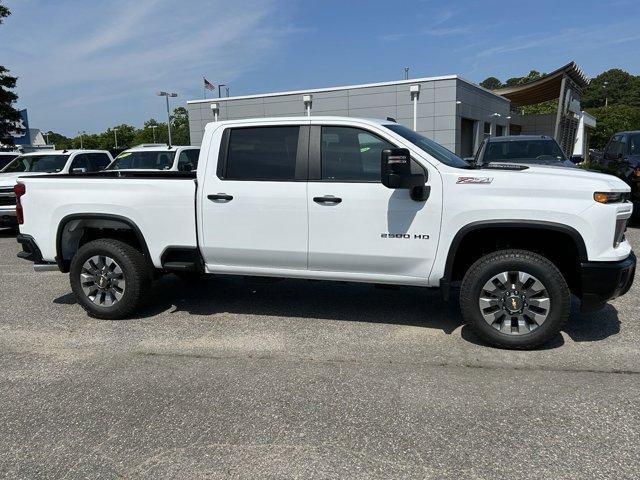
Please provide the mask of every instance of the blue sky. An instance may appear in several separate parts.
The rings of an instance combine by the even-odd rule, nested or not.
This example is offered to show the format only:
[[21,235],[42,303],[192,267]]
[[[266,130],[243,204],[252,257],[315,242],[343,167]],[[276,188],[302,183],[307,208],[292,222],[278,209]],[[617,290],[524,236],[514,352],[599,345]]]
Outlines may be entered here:
[[538,0],[534,2],[409,0],[288,1],[284,0],[114,0],[4,0],[13,13],[0,28],[0,62],[19,77],[19,107],[28,107],[31,126],[72,135],[81,130],[95,132],[120,123],[139,125],[150,117],[164,119],[164,102],[153,94],[163,88],[179,93],[176,105],[184,105],[188,99],[202,98],[202,74],[214,83],[228,83],[233,95],[383,81],[403,78],[403,66],[411,66],[411,77],[458,74],[477,83],[491,74],[503,79],[526,74],[531,68],[548,72],[574,59],[589,76],[615,66],[640,75],[640,0]]

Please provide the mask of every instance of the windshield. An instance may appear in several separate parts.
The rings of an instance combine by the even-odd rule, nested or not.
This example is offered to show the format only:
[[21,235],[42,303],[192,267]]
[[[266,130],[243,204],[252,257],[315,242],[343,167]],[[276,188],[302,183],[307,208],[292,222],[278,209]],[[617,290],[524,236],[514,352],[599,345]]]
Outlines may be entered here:
[[452,152],[444,147],[422,135],[402,125],[396,124],[386,124],[385,127],[401,136],[442,163],[452,167],[469,169],[470,165]]
[[562,151],[558,145],[554,140],[541,140],[490,141],[488,145],[483,159],[483,163],[498,162],[535,163],[563,163],[566,159]]
[[36,155],[20,156],[16,158],[3,169],[0,172],[3,173],[40,172],[45,173],[53,173],[61,171],[64,167],[70,155],[48,154],[44,154],[42,155]]
[[176,151],[155,151],[145,151],[125,152],[121,153],[107,169],[108,170],[146,169],[155,170],[170,170],[172,167]]

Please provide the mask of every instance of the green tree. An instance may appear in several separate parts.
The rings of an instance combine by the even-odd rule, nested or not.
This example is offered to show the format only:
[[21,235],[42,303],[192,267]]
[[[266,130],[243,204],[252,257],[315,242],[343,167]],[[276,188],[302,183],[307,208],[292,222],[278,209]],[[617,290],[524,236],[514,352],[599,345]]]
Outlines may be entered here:
[[[15,124],[21,120],[20,112],[14,108],[14,104],[18,97],[11,90],[16,87],[17,78],[9,75],[9,70],[0,65],[0,143],[13,145],[14,142],[12,134],[19,131]],[[2,24],[4,18],[8,17],[11,13],[9,9],[0,3],[0,24]]]
[[633,130],[640,130],[640,108],[627,105],[609,105],[609,107],[601,107],[586,109],[589,113],[595,116],[597,121],[595,130],[591,136],[590,147],[602,149],[613,134],[620,131]]
[[482,81],[479,85],[486,89],[493,90],[500,88],[503,86],[501,81],[498,78],[491,76]]
[[55,149],[69,149],[73,147],[73,139],[72,139],[61,134],[49,131],[47,134],[49,144],[55,145]]
[[174,111],[171,119],[172,131],[172,140],[174,145],[190,145],[189,125],[188,112],[184,107],[177,107]]
[[587,108],[591,108],[605,106],[606,100],[611,105],[627,105],[640,107],[640,76],[634,76],[623,70],[619,69],[610,69],[593,78],[582,96],[582,105]]

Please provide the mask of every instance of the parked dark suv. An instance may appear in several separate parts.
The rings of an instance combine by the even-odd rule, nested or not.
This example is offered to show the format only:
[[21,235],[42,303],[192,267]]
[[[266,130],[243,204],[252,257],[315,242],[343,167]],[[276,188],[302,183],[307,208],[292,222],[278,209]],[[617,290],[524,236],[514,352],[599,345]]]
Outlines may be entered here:
[[556,141],[552,137],[541,135],[517,135],[513,136],[502,136],[485,138],[472,161],[479,166],[494,163],[515,163],[571,167],[576,167],[565,155]]
[[631,188],[631,196],[636,214],[640,208],[640,131],[628,131],[614,134],[607,144],[600,158],[595,159],[592,166],[600,171],[614,175],[626,182]]

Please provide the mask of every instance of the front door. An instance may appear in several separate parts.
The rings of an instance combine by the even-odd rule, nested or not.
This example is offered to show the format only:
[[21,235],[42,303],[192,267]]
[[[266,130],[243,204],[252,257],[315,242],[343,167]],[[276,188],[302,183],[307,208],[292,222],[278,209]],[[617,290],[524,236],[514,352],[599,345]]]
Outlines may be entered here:
[[[309,269],[318,271],[347,272],[368,275],[372,281],[407,283],[419,283],[427,279],[434,260],[438,242],[441,208],[441,193],[437,187],[426,203],[411,200],[409,190],[391,190],[382,185],[380,178],[381,153],[383,149],[396,147],[373,132],[350,126],[312,126],[310,154],[310,180],[308,189],[309,221]],[[438,185],[434,174],[427,184]],[[415,163],[411,169],[424,170],[419,164]]]
[[306,185],[309,126],[289,125],[227,128],[222,133],[216,132],[212,143],[221,145],[220,152],[213,148],[209,152],[210,165],[218,163],[216,172],[207,172],[200,201],[202,218],[201,249],[209,271],[241,272],[244,267],[257,274],[263,268],[266,275],[274,269],[307,269],[308,221]]

